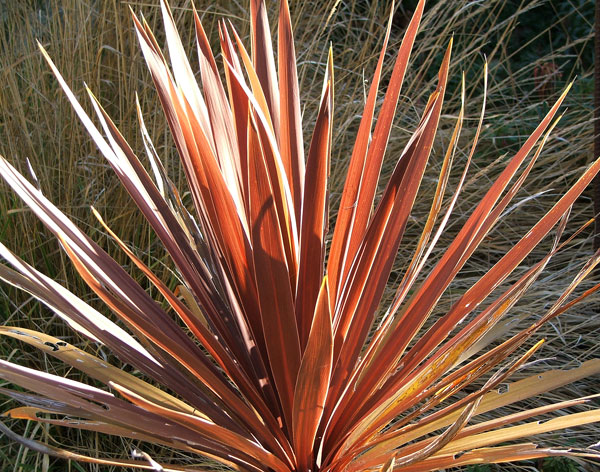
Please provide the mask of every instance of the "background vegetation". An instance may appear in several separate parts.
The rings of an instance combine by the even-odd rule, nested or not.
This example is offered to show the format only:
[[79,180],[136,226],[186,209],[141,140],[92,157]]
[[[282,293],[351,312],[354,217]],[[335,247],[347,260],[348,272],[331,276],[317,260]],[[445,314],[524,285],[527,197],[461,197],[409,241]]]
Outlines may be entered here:
[[[400,103],[386,166],[390,172],[432,89],[435,71],[449,38],[455,36],[452,78],[437,143],[447,143],[460,100],[460,77],[463,70],[467,81],[467,116],[462,150],[466,151],[481,107],[484,57],[489,61],[488,111],[482,141],[448,234],[438,245],[441,251],[457,230],[506,157],[523,141],[564,86],[576,77],[575,87],[567,99],[568,109],[514,206],[453,284],[438,309],[444,309],[516,241],[592,159],[593,1],[587,0],[431,1],[428,6]],[[94,204],[111,227],[160,275],[169,280],[171,269],[154,234],[150,231],[80,125],[35,45],[36,38],[44,45],[75,92],[82,97],[84,82],[95,92],[135,150],[143,150],[135,113],[135,96],[138,92],[148,128],[173,180],[181,182],[177,158],[133,32],[128,6],[143,13],[161,41],[158,1],[76,0],[0,0],[0,152],[26,172],[28,158],[44,193],[122,263],[130,265],[93,219],[88,207]],[[334,155],[331,197],[335,208],[361,111],[366,77],[371,77],[389,9],[388,2],[361,0],[290,0],[295,27],[305,122],[313,122],[329,43],[333,45],[336,70]],[[0,183],[0,239],[18,255],[78,294],[90,294],[87,301],[106,313],[72,269],[55,241],[23,204]],[[523,375],[544,369],[574,367],[587,358],[596,357],[600,332],[595,299],[549,326],[544,334],[550,340]],[[508,330],[520,321],[531,320],[556,298],[579,262],[591,254],[590,234],[584,234],[567,250],[555,257],[545,274],[515,309]],[[0,288],[0,318],[3,323],[44,331],[85,347],[51,312],[25,295],[2,284]],[[120,455],[129,453],[132,444],[93,434],[71,433],[38,425],[13,423],[14,428],[27,436],[62,444],[75,443],[88,450],[102,449]],[[29,471],[97,470],[95,466],[58,462],[32,453],[0,438],[0,470]],[[229,18],[242,33],[248,32],[246,2],[233,0],[214,2],[196,0],[206,28],[216,41],[217,20]],[[442,155],[434,150],[431,167],[424,180],[405,247],[400,247],[399,260],[410,253],[410,231],[418,235],[429,206]],[[63,366],[13,342],[0,339],[0,357],[62,375],[74,375]],[[190,53],[195,52],[189,0],[171,0],[173,11]],[[526,466],[546,471],[597,470],[598,465],[568,460],[549,460]],[[577,445],[590,443],[594,427],[543,438],[546,444]],[[394,17],[393,51],[416,2],[409,0],[401,2]],[[598,392],[592,379],[552,393],[553,398],[575,397]],[[591,199],[583,196],[573,210],[571,229],[592,217]],[[453,179],[458,179],[462,154]],[[156,451],[157,456],[166,457],[167,451]],[[97,353],[98,348],[90,344],[87,348]],[[110,360],[110,352],[99,353]]]

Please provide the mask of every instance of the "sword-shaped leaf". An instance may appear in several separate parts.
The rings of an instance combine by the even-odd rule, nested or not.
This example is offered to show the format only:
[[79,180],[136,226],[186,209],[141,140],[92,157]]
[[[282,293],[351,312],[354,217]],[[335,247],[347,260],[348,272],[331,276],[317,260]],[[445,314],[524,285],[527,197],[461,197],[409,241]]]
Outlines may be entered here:
[[319,292],[319,284],[324,274],[325,243],[328,215],[328,204],[327,185],[330,166],[332,111],[332,91],[328,80],[322,100],[310,147],[306,169],[306,182],[302,207],[302,219],[300,239],[300,258],[298,270],[298,283],[295,302],[296,318],[303,350],[308,338],[314,310]]
[[252,184],[250,188],[251,232],[256,282],[259,298],[263,330],[270,364],[281,405],[287,427],[291,427],[294,388],[300,364],[300,344],[294,311],[294,302],[288,267],[272,187],[274,183],[270,181],[265,161],[266,155],[254,119],[249,132],[249,155],[253,157],[249,165],[249,173]]
[[[556,415],[561,409],[586,407],[592,396],[481,419],[482,414],[600,372],[596,359],[570,371],[551,372],[509,384],[506,392],[495,391],[540,348],[541,340],[511,363],[507,363],[543,325],[600,290],[600,283],[575,292],[600,261],[600,251],[590,258],[546,312],[507,340],[488,347],[504,330],[503,319],[548,266],[550,258],[570,244],[585,226],[561,242],[572,206],[600,169],[598,159],[537,223],[441,315],[423,329],[446,290],[503,214],[531,171],[554,125],[568,87],[493,183],[428,275],[421,275],[450,221],[483,127],[483,111],[454,194],[445,198],[466,109],[463,74],[461,109],[447,147],[424,228],[390,307],[378,318],[381,302],[434,144],[449,76],[450,46],[442,61],[436,90],[431,94],[380,198],[375,202],[380,174],[410,56],[425,9],[425,0],[420,0],[399,48],[383,100],[378,99],[394,12],[393,4],[351,155],[332,239],[328,241],[328,180],[333,141],[333,63],[330,51],[316,123],[305,162],[297,61],[287,0],[280,2],[275,59],[265,0],[250,0],[250,54],[230,22],[218,24],[224,70],[222,74],[197,11],[192,8],[198,64],[191,66],[169,4],[160,0],[169,63],[146,21],[132,13],[134,27],[187,180],[187,189],[177,190],[160,158],[135,100],[142,139],[152,169],[153,179],[104,109],[88,89],[99,127],[95,126],[45,51],[41,51],[81,121],[168,253],[172,280],[163,280],[96,215],[105,229],[160,294],[160,303],[50,201],[1,157],[0,174],[56,237],[81,277],[122,323],[126,330],[24,262],[0,244],[0,255],[17,270],[0,263],[0,278],[40,299],[80,334],[104,346],[143,376],[126,372],[52,335],[0,325],[0,336],[19,339],[105,385],[103,389],[0,360],[0,379],[29,391],[0,387],[0,393],[24,405],[6,412],[12,418],[118,436],[213,459],[229,469],[250,472],[374,472],[421,471],[566,454],[599,457],[593,449],[548,449],[525,443],[504,446],[499,443],[600,420],[599,409]],[[131,460],[96,458],[65,451],[16,434],[0,422],[0,432],[40,453],[91,463],[154,470],[204,470],[204,466],[163,464],[141,451]],[[549,250],[502,291],[497,290],[556,225],[556,234]],[[552,413],[555,419],[536,423],[532,418]]]
[[327,276],[322,283],[315,308],[315,313],[306,348],[303,355],[294,394],[293,417],[293,441],[299,470],[312,469],[319,466],[315,462],[320,442],[315,441],[319,424],[322,418],[331,375],[333,355],[333,336],[329,293]]

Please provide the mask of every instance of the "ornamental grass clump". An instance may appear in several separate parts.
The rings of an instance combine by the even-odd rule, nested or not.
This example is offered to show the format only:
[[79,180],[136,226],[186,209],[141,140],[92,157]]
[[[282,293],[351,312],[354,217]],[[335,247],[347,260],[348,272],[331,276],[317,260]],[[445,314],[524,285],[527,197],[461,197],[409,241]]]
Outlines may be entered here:
[[[447,145],[429,214],[422,215],[424,228],[389,307],[380,306],[433,146],[448,81],[452,40],[443,56],[436,86],[380,197],[376,190],[402,84],[425,4],[420,1],[399,47],[383,101],[378,105],[378,91],[392,23],[390,19],[358,129],[333,229],[329,231],[328,181],[332,143],[334,87],[332,53],[325,68],[320,105],[309,143],[304,143],[295,54],[288,3],[281,1],[275,57],[264,1],[251,0],[251,49],[249,53],[230,22],[219,24],[222,70],[214,57],[198,14],[194,11],[199,64],[190,66],[167,3],[161,2],[170,66],[146,22],[133,14],[134,25],[188,181],[189,204],[168,177],[138,109],[140,129],[150,167],[149,173],[92,93],[88,90],[100,129],[96,127],[43,49],[43,54],[85,127],[166,249],[176,269],[173,280],[161,280],[93,209],[100,223],[161,296],[156,300],[4,158],[0,159],[0,174],[56,237],[82,278],[119,319],[118,324],[0,245],[0,254],[13,268],[0,264],[0,278],[42,300],[78,333],[111,351],[132,373],[48,334],[9,326],[0,326],[0,334],[22,341],[84,373],[98,387],[0,360],[0,378],[21,388],[0,387],[1,393],[26,405],[9,410],[5,416],[139,440],[133,459],[81,454],[20,436],[0,422],[2,433],[41,453],[84,462],[170,471],[211,469],[206,457],[238,471],[427,471],[471,464],[507,462],[556,455],[598,456],[598,452],[583,445],[576,449],[539,447],[525,438],[543,433],[600,421],[600,410],[590,405],[591,396],[483,419],[479,416],[600,372],[600,360],[591,360],[574,369],[533,376],[505,385],[512,374],[530,360],[543,341],[532,340],[539,328],[598,289],[599,285],[574,293],[599,260],[598,254],[589,260],[548,310],[527,328],[504,340],[499,324],[555,255],[575,237],[562,238],[571,206],[600,169],[600,160],[593,163],[552,208],[443,314],[430,319],[440,298],[502,215],[525,180],[556,123],[565,91],[488,189],[445,251],[433,251],[451,217],[476,149],[483,122],[483,110],[456,188],[447,188],[464,116],[464,101]],[[547,254],[500,287],[554,228],[553,244]],[[187,457],[180,464],[151,457],[144,449],[147,442],[181,451]]]

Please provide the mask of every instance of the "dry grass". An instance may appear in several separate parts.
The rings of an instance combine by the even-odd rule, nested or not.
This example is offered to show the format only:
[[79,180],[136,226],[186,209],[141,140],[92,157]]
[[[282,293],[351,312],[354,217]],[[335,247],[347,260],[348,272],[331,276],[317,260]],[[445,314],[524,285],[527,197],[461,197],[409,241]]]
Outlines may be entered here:
[[[121,238],[135,248],[158,274],[169,280],[171,274],[160,245],[93,145],[36,49],[35,38],[44,44],[69,84],[81,97],[84,83],[94,90],[135,150],[143,149],[135,115],[134,98],[138,92],[148,128],[172,178],[179,182],[177,158],[132,29],[127,4],[117,1],[66,0],[22,1],[0,0],[0,152],[25,171],[28,157],[44,192],[125,266],[128,262],[98,227],[88,208],[92,203]],[[561,125],[557,128],[517,201],[521,202],[492,233],[446,294],[447,306],[518,239],[592,159],[592,96],[585,91],[592,71],[573,68],[586,41],[566,45],[516,71],[509,61],[520,52],[505,48],[521,14],[542,1],[523,2],[523,8],[507,16],[502,1],[471,2],[458,0],[451,2],[432,2],[423,24],[401,101],[384,171],[390,172],[432,88],[433,68],[452,33],[455,41],[452,75],[458,78],[463,70],[468,80],[466,125],[452,182],[457,180],[481,104],[483,52],[490,63],[487,124],[469,179],[450,229],[438,246],[441,252],[503,163],[502,155],[511,152],[531,130],[561,85],[578,73],[578,82],[567,100],[569,109]],[[336,67],[334,158],[331,198],[335,208],[362,108],[365,77],[370,77],[381,40],[388,8],[376,2],[354,1],[350,2],[299,0],[290,2],[295,28],[305,120],[313,121],[329,42],[333,44]],[[0,239],[18,255],[79,294],[90,293],[36,218],[0,183]],[[594,316],[599,303],[592,300],[546,327],[547,344],[526,372],[572,366],[597,355],[600,321]],[[588,232],[555,258],[543,276],[513,312],[515,317],[532,320],[551,304],[591,250]],[[4,284],[0,288],[1,323],[14,324],[68,338],[71,343],[85,345],[85,341],[76,339],[48,310]],[[459,105],[458,80],[450,91],[435,150],[419,198],[399,259],[410,252],[411,235],[418,235],[432,195],[442,151]],[[75,444],[90,450],[113,451],[117,456],[131,449],[131,444],[92,434],[70,433],[37,425],[22,425],[27,436]],[[96,466],[59,463],[0,440],[0,470],[96,470]],[[226,15],[245,33],[246,2],[230,0],[217,2],[196,1],[207,31],[216,32],[216,21]],[[65,369],[2,338],[0,356],[66,375]],[[155,31],[159,31],[157,0],[127,2],[137,11],[142,11]],[[187,0],[171,1],[180,31],[192,31]],[[573,210],[571,229],[593,216],[590,199],[584,196]],[[573,397],[597,392],[592,379],[551,394]],[[549,76],[546,82],[534,79],[534,71],[551,62],[561,67],[561,78]],[[395,19],[394,41],[400,41],[404,16],[401,4]],[[579,437],[569,432],[545,440],[563,444]],[[146,451],[167,458],[169,451]],[[541,257],[543,246],[528,261]]]

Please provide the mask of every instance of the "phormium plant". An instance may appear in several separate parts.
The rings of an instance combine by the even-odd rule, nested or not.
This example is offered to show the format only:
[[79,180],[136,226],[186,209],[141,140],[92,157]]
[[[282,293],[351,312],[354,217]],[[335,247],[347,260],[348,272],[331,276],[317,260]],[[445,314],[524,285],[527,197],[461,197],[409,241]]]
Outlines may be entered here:
[[[451,216],[477,145],[483,111],[460,182],[442,205],[465,111],[460,112],[444,158],[432,206],[411,262],[407,265],[392,304],[381,314],[379,306],[433,146],[448,81],[451,41],[441,64],[437,85],[380,198],[375,198],[379,175],[405,72],[424,8],[421,0],[407,29],[376,120],[378,89],[391,26],[391,18],[366,100],[330,242],[328,236],[328,186],[333,124],[333,67],[330,53],[317,120],[305,156],[294,46],[287,2],[281,1],[275,59],[264,1],[251,0],[251,53],[247,51],[231,24],[222,22],[219,29],[223,70],[219,70],[198,16],[194,11],[198,52],[199,85],[184,52],[168,4],[162,4],[170,67],[144,19],[132,18],[186,175],[192,204],[185,206],[161,164],[140,113],[140,124],[153,179],[90,91],[90,95],[102,132],[95,127],[43,49],[45,57],[87,130],[163,243],[177,269],[178,288],[175,293],[107,227],[96,212],[100,222],[162,296],[160,304],[4,159],[0,159],[0,174],[55,235],[83,279],[123,323],[124,329],[0,245],[0,253],[14,269],[0,264],[0,278],[42,300],[79,333],[111,350],[122,362],[134,367],[136,376],[47,334],[9,326],[0,326],[0,333],[31,345],[81,371],[106,387],[102,389],[0,360],[0,378],[31,392],[1,387],[0,392],[26,405],[6,412],[7,416],[136,439],[183,451],[189,459],[183,464],[159,463],[142,451],[133,458],[91,457],[21,437],[0,422],[1,432],[37,451],[74,460],[167,471],[200,470],[210,467],[202,455],[239,471],[426,471],[471,464],[496,463],[555,455],[597,456],[595,450],[540,447],[522,438],[600,420],[600,409],[570,410],[543,422],[531,418],[590,402],[589,396],[481,421],[477,416],[600,372],[600,360],[589,361],[575,369],[538,375],[512,383],[504,392],[497,389],[536,352],[542,341],[526,346],[539,327],[599,288],[598,284],[577,296],[570,296],[598,261],[598,254],[587,263],[550,308],[528,328],[501,342],[493,329],[541,273],[552,255],[569,242],[561,238],[571,206],[600,168],[597,160],[528,232],[441,316],[426,323],[444,292],[500,217],[527,177],[553,127],[566,90],[493,183],[431,270],[426,263]],[[498,293],[496,289],[554,227],[558,227],[551,251]]]

